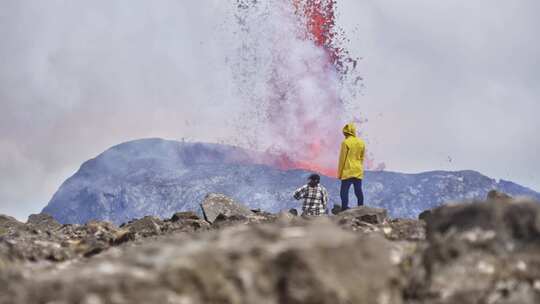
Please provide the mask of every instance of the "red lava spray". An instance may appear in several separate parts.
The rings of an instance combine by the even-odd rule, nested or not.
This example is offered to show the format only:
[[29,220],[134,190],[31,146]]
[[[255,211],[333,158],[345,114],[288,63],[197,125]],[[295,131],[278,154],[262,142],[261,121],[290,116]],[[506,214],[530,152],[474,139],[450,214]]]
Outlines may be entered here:
[[[240,63],[249,66],[251,71],[244,66],[240,73],[245,77],[242,85],[251,84],[246,90],[260,113],[259,120],[260,134],[255,135],[268,151],[278,156],[276,161],[273,157],[273,164],[283,169],[305,169],[315,171],[330,176],[335,176],[340,142],[343,138],[340,131],[346,120],[345,105],[340,94],[345,78],[356,72],[356,62],[340,44],[342,33],[335,28],[335,0],[270,0],[264,3],[254,0],[238,0],[239,13],[237,17],[244,39],[240,51],[242,59]],[[373,161],[367,160],[368,166]]]

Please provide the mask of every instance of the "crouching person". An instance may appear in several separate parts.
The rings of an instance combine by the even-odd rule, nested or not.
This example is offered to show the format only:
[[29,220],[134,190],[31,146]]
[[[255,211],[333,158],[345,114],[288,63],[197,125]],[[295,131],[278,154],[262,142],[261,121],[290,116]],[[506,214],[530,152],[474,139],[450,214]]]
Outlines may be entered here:
[[308,184],[302,187],[295,191],[293,196],[297,200],[303,200],[302,215],[307,216],[322,216],[327,213],[328,197],[328,193],[326,189],[320,184],[320,176],[316,174],[311,174],[308,179]]

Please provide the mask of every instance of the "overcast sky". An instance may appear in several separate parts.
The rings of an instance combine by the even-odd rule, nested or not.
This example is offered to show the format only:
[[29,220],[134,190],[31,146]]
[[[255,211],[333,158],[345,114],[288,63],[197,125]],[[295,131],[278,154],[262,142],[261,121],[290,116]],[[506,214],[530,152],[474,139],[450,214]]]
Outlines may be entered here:
[[[226,122],[223,113],[240,114],[245,105],[235,101],[225,62],[224,30],[230,18],[230,5],[224,0],[190,1],[170,0],[154,1],[124,0],[72,1],[6,0],[0,2],[0,212],[25,219],[28,214],[40,211],[65,179],[74,173],[82,163],[113,145],[132,139],[151,137],[219,142],[229,140],[237,128]],[[353,107],[369,120],[362,127],[368,137],[370,151],[392,171],[415,172],[439,169],[453,170],[474,169],[494,178],[505,178],[540,191],[540,138],[537,133],[540,128],[540,59],[539,20],[540,2],[533,0],[460,0],[444,1],[422,0],[338,0],[339,22],[349,34],[351,51],[364,59],[360,62],[365,88]]]

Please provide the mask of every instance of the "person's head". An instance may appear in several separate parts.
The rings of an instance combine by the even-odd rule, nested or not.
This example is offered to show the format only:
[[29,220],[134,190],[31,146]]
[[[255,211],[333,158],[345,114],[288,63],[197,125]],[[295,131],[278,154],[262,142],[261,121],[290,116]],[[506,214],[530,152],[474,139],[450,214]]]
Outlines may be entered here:
[[308,185],[312,187],[313,187],[317,186],[320,182],[320,176],[317,174],[311,174],[308,178]]
[[352,136],[356,136],[356,127],[354,123],[349,123],[345,125],[343,129],[343,133],[345,137]]

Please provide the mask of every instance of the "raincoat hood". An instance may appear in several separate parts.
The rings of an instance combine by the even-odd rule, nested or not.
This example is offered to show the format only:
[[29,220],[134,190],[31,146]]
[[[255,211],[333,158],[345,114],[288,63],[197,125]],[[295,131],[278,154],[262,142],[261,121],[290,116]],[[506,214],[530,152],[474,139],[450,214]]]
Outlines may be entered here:
[[356,136],[356,127],[354,123],[350,123],[346,125],[345,125],[343,129],[343,134],[346,136]]

